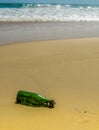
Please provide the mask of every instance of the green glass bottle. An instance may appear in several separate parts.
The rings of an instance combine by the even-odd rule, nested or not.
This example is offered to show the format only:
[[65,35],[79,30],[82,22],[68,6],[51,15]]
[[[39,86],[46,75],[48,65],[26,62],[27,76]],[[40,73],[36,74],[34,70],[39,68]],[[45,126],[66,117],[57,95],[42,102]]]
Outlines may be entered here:
[[19,90],[17,94],[16,101],[16,103],[30,106],[36,106],[40,107],[41,106],[45,107],[54,108],[55,102],[54,100],[51,100],[39,94],[35,93],[22,90]]

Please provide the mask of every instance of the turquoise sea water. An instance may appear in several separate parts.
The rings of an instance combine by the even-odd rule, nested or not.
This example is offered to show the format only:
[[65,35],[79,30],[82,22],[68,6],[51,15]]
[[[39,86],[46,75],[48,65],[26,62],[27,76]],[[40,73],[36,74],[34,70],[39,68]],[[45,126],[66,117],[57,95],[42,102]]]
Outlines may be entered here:
[[99,21],[99,6],[85,5],[77,5],[57,4],[26,4],[22,3],[18,4],[14,3],[0,3],[0,21],[77,21],[75,22],[84,21]]

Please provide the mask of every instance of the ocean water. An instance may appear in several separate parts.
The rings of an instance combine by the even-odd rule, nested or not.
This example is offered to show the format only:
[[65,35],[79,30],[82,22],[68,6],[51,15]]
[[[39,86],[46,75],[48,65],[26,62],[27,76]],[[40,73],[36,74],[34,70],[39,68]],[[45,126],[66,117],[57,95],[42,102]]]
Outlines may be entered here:
[[10,4],[4,3],[6,4],[1,3],[3,4],[0,4],[0,21],[68,21],[77,21],[75,22],[84,21],[99,21],[99,6],[83,5],[76,5],[58,4],[14,4],[8,3]]

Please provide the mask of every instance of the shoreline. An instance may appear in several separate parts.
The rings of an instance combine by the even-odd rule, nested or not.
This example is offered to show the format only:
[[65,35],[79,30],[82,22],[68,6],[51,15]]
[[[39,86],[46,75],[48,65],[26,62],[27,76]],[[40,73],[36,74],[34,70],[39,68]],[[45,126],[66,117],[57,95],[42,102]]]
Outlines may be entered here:
[[84,38],[98,38],[99,36],[99,22],[0,22],[0,45],[8,44],[10,43],[27,42],[38,41],[55,40],[73,39]]
[[[99,129],[99,77],[99,22],[95,23],[91,22],[55,22],[42,22],[38,23],[37,22],[33,23],[0,23],[0,129],[5,130],[16,130],[20,129],[33,130],[31,129],[40,130],[95,130]],[[44,96],[51,99],[55,100],[56,104],[54,109],[52,109],[41,107],[30,107],[22,105],[15,104],[16,99],[16,95],[19,90],[24,90],[39,93]]]

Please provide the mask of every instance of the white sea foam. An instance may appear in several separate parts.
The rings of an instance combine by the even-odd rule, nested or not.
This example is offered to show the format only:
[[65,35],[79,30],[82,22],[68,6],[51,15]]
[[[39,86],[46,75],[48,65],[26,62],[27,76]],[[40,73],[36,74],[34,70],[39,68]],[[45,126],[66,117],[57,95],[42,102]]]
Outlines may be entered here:
[[20,8],[0,8],[0,21],[99,21],[99,8],[98,6],[94,7],[96,6],[79,6],[63,5],[57,5],[43,4],[39,4],[35,5],[31,4],[22,4],[24,5]]

